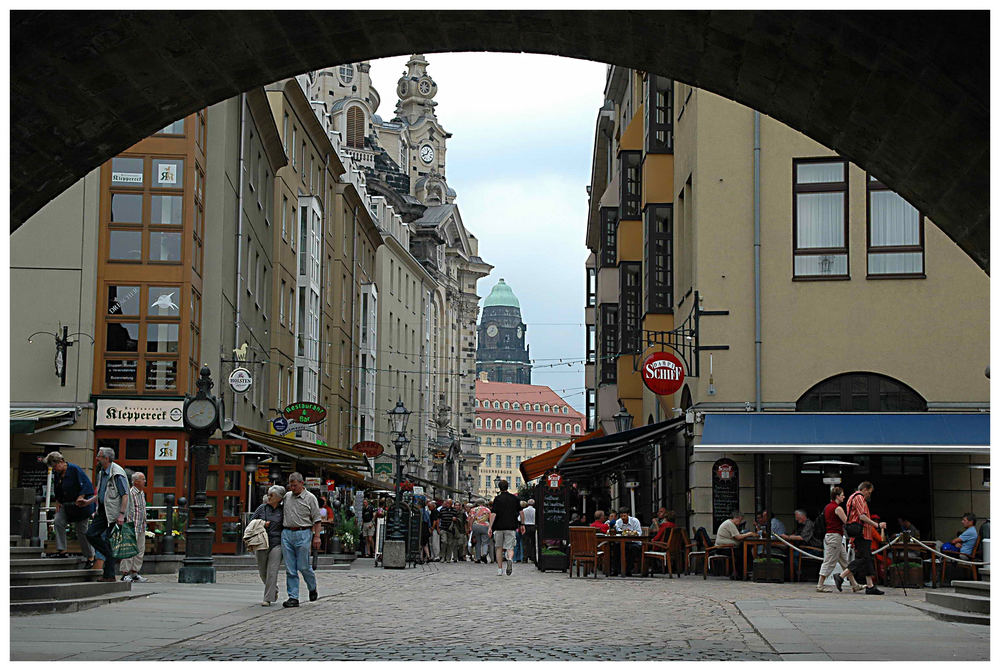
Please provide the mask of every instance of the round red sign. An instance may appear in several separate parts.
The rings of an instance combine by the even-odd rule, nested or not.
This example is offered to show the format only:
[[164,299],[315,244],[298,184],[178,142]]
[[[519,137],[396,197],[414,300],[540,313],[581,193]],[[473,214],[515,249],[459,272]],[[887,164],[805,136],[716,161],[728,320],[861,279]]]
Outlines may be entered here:
[[679,390],[683,384],[685,374],[683,366],[679,359],[673,354],[666,352],[657,352],[647,358],[642,367],[642,378],[646,387],[658,395],[670,395]]
[[353,451],[358,452],[374,459],[384,453],[384,448],[380,443],[373,441],[362,441],[355,444],[352,448]]

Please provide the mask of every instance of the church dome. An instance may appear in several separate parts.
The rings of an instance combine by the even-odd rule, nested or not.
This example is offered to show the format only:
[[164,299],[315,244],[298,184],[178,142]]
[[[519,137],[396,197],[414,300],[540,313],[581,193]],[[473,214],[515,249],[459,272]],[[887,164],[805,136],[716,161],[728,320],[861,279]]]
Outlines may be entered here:
[[509,286],[505,283],[504,279],[500,279],[484,302],[483,307],[507,307],[520,308],[518,300]]

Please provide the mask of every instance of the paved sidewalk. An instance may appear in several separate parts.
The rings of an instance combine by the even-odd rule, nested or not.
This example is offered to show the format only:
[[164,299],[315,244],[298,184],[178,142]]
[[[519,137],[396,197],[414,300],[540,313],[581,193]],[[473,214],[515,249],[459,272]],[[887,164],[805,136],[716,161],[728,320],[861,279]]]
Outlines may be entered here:
[[[640,579],[571,579],[562,573],[539,573],[532,565],[518,564],[512,576],[497,577],[495,567],[461,563],[392,571],[372,567],[370,560],[357,560],[350,571],[318,573],[320,600],[293,610],[259,606],[262,590],[256,572],[219,572],[217,585],[180,585],[174,576],[155,576],[157,582],[133,585],[133,591],[147,596],[76,613],[10,618],[11,660],[280,660],[288,652],[260,631],[293,625],[307,643],[296,647],[301,660],[435,660],[498,659],[521,660],[742,660],[815,659],[940,660],[989,658],[989,627],[944,623],[905,605],[924,600],[924,590],[888,590],[885,597],[844,594],[818,594],[807,584],[757,584],[696,577]],[[345,640],[343,629],[329,625],[345,617],[353,631],[375,631],[392,625],[394,635],[374,644]],[[427,628],[445,614],[463,618],[477,617],[477,627]],[[624,638],[613,633],[597,644],[594,631],[619,632],[624,625]]]

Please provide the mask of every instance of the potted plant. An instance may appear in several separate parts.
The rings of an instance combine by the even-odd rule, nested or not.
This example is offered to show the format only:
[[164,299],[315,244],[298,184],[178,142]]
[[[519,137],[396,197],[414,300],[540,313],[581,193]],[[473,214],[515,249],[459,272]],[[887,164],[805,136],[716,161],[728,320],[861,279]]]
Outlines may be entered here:
[[888,572],[888,577],[890,586],[895,587],[919,587],[923,586],[923,568],[920,563],[912,561],[901,561],[890,565]]
[[[334,553],[339,553],[341,552],[349,554],[354,552],[359,538],[359,531],[356,518],[342,519],[335,527],[333,534]],[[337,544],[341,546],[339,552],[336,548]]]
[[774,582],[783,583],[784,579],[784,570],[783,559],[776,557],[758,557],[753,564],[753,578],[754,582]]
[[568,555],[562,541],[556,540],[546,540],[541,548],[537,568],[542,571],[551,570],[566,571],[569,566]]

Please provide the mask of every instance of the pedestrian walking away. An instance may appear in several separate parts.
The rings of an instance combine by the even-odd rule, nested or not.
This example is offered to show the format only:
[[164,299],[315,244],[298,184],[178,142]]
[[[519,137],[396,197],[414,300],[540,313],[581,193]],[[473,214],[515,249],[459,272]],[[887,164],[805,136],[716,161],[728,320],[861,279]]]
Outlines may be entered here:
[[289,490],[283,497],[283,528],[281,540],[282,552],[286,570],[286,586],[288,598],[282,605],[286,607],[299,607],[299,573],[301,573],[309,591],[309,601],[315,601],[318,597],[316,578],[310,560],[310,547],[318,549],[321,543],[321,516],[318,502],[315,496],[305,488],[303,475],[294,471],[289,477]]
[[132,486],[129,492],[129,504],[127,508],[126,523],[133,523],[137,544],[138,552],[135,556],[121,560],[120,571],[122,575],[122,580],[128,582],[149,582],[149,580],[140,573],[144,556],[147,522],[147,503],[145,498],[146,474],[138,471],[132,474]]
[[[823,559],[816,588],[818,592],[828,592],[832,590],[824,583],[838,564],[843,568],[848,567],[848,562],[843,533],[847,518],[846,513],[841,506],[845,498],[843,489],[838,486],[832,486],[830,496],[830,501],[823,510],[822,515],[826,531],[823,540]],[[857,592],[861,589],[852,573],[848,572],[846,576],[842,574],[835,574],[834,578],[838,591],[842,591],[842,587],[845,577],[849,579],[853,590]]]
[[124,469],[114,461],[116,453],[111,447],[101,447],[96,454],[99,468],[97,492],[86,503],[97,503],[97,512],[86,533],[87,541],[104,556],[103,573],[100,582],[116,582],[116,561],[108,540],[111,524],[122,525],[125,521],[129,500],[129,486]]
[[80,467],[67,461],[59,451],[53,451],[46,455],[44,462],[53,471],[54,477],[53,489],[55,496],[56,513],[54,519],[54,531],[56,539],[56,552],[50,556],[65,557],[67,548],[67,524],[73,524],[82,554],[86,561],[86,569],[92,568],[95,560],[95,553],[86,536],[91,516],[95,513],[96,503],[86,503],[94,494],[94,488],[90,479]]
[[279,485],[273,485],[268,489],[267,498],[255,511],[251,519],[263,521],[266,532],[268,547],[256,550],[255,554],[260,577],[264,587],[264,591],[261,606],[269,606],[278,600],[277,578],[283,553],[283,545],[282,541],[284,522],[283,498],[286,493],[285,488]]
[[536,562],[536,545],[535,524],[536,510],[534,507],[535,499],[529,499],[526,506],[521,512],[521,519],[524,529],[523,533],[524,553],[523,561],[526,563],[527,561]]
[[500,493],[493,500],[489,531],[489,536],[493,539],[496,550],[496,558],[498,569],[498,576],[503,575],[505,569],[508,576],[512,574],[513,566],[513,555],[515,543],[515,533],[519,526],[520,502],[517,497],[508,492],[509,484],[506,480],[501,480],[498,486]]
[[841,575],[842,579],[853,575],[855,580],[864,577],[866,585],[865,593],[871,595],[880,595],[885,594],[874,585],[873,577],[875,570],[871,550],[871,543],[876,530],[885,528],[885,522],[876,522],[871,518],[868,504],[874,489],[873,483],[864,480],[847,501],[847,517],[845,527],[846,534],[852,539],[855,552],[855,558]]

